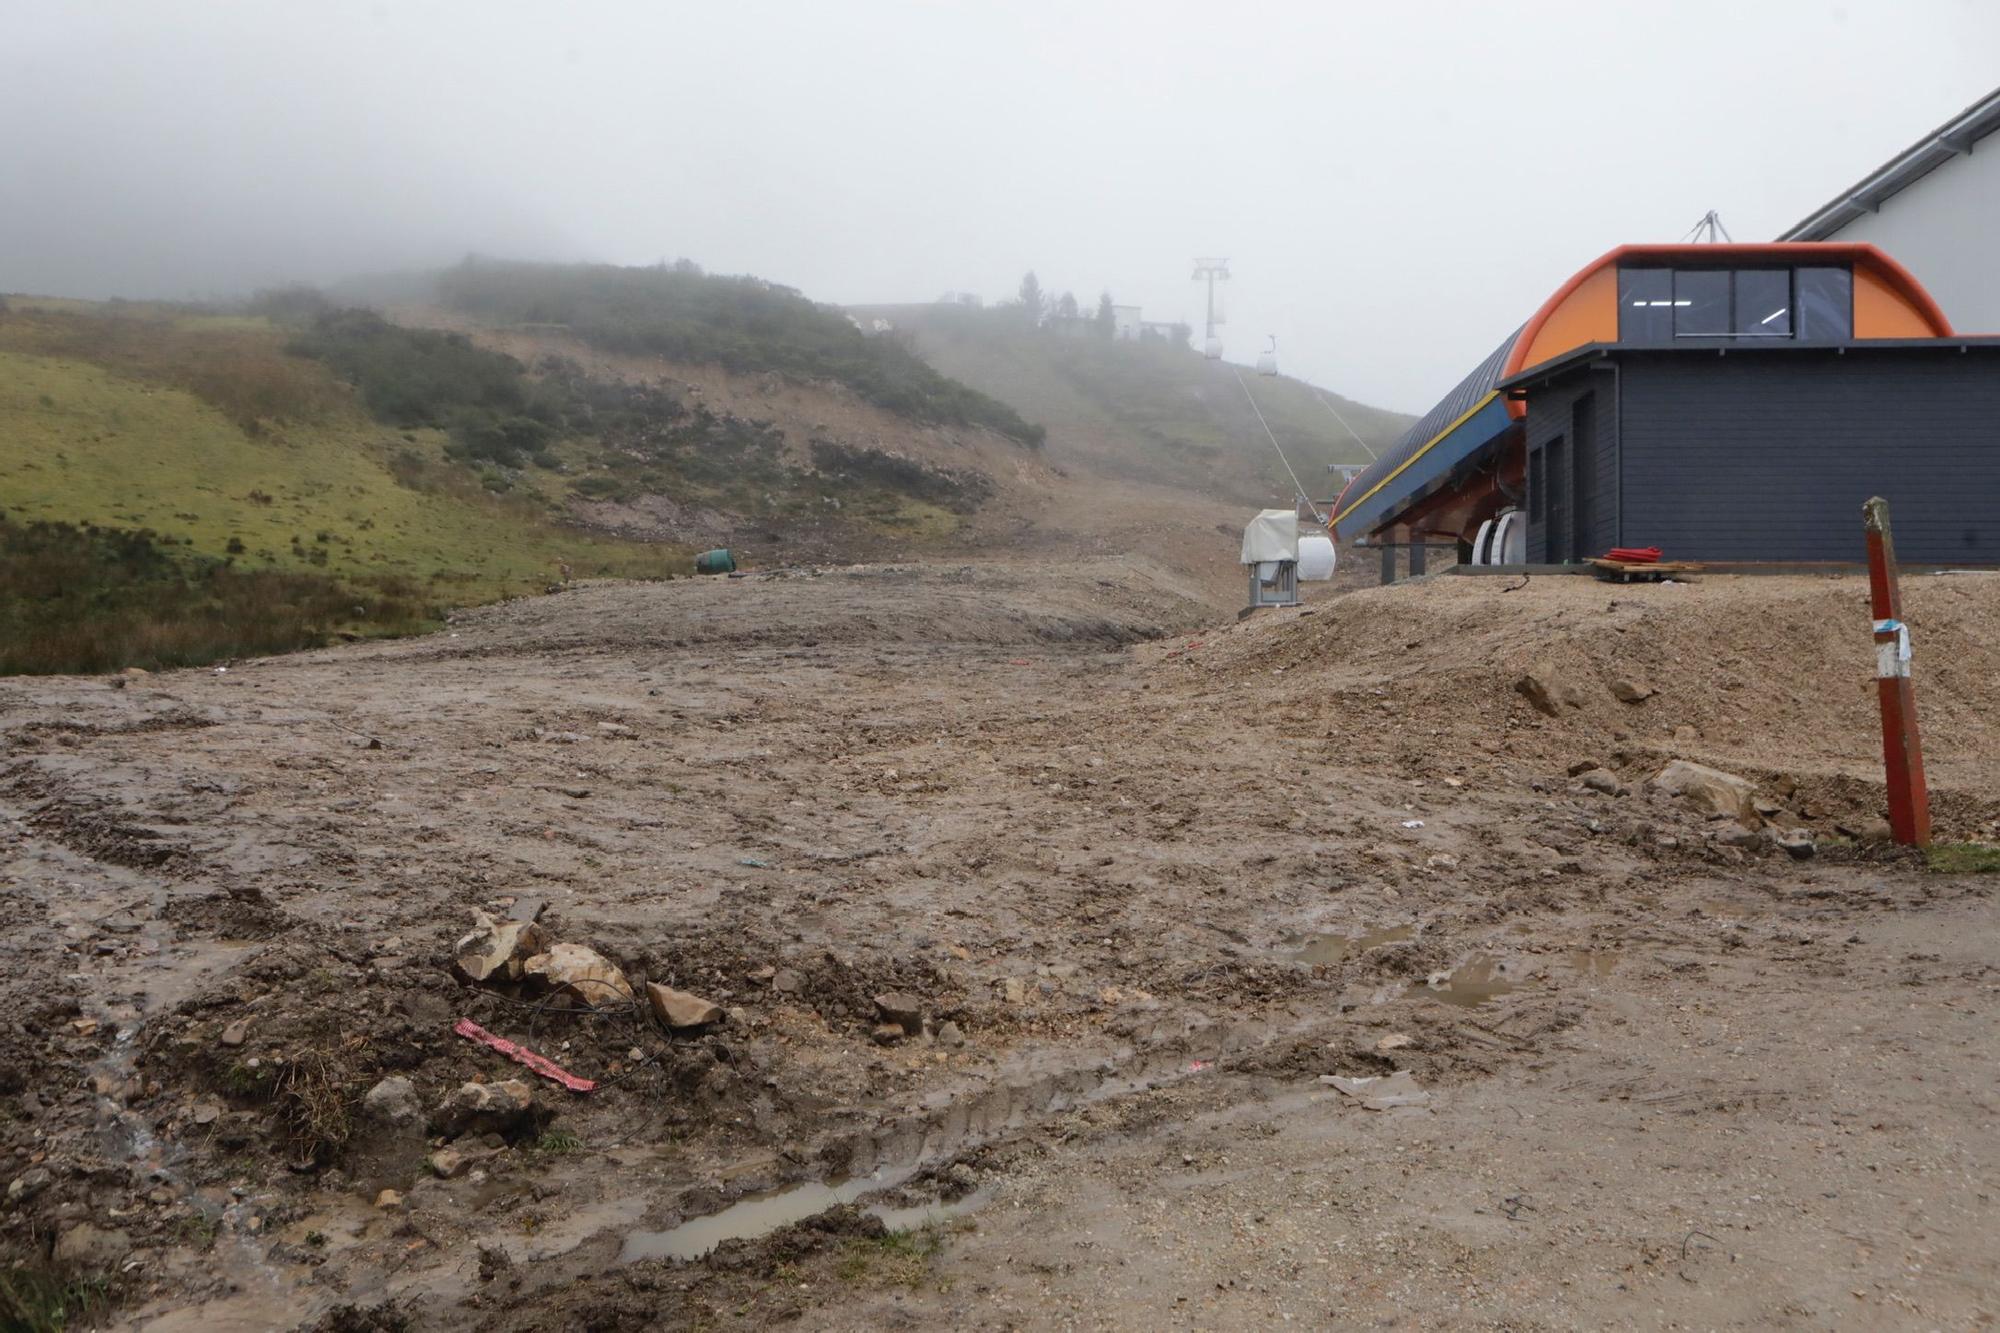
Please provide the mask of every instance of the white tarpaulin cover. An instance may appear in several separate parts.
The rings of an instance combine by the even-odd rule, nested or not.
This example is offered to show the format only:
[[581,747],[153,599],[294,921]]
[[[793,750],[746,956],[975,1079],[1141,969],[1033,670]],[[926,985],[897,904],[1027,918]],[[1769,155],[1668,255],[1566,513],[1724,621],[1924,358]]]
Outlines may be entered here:
[[1268,509],[1263,511],[1245,528],[1240,563],[1247,565],[1270,561],[1296,561],[1298,557],[1297,513],[1292,509]]

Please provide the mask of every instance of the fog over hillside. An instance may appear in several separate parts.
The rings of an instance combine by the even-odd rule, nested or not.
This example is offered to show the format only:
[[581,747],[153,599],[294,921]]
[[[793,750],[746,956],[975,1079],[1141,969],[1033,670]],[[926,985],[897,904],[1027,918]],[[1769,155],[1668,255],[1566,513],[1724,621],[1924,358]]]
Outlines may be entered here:
[[[1289,369],[1373,403],[1420,411],[1579,264],[1616,242],[1673,239],[1715,207],[1740,239],[1770,236],[1986,88],[2000,36],[2000,8],[1955,2],[1833,7],[1807,0],[1638,7],[1577,4],[1378,6],[1272,3],[1229,13],[1191,4],[1121,3],[1064,8],[1059,25],[1007,6],[581,3],[263,4],[232,0],[176,5],[11,4],[0,54],[1,289],[87,296],[188,297],[485,255],[640,263],[686,255],[714,272],[758,274],[839,303],[927,300],[948,289],[1004,297],[1031,267],[1047,289],[1093,300],[1104,288],[1158,320],[1201,320],[1190,257],[1231,256],[1229,355],[1246,359],[1273,333]],[[1881,69],[1924,71],[1918,80],[1873,77]]]

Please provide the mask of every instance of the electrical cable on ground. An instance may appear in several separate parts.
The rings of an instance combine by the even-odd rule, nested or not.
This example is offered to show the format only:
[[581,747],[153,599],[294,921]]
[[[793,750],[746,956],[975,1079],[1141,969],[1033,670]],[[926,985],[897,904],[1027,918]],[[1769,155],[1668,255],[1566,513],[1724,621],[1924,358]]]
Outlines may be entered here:
[[1250,404],[1259,422],[1295,486],[1297,497],[1304,501],[1318,523],[1324,525],[1326,521],[1299,480],[1282,450],[1240,372],[1232,367],[1232,372]]

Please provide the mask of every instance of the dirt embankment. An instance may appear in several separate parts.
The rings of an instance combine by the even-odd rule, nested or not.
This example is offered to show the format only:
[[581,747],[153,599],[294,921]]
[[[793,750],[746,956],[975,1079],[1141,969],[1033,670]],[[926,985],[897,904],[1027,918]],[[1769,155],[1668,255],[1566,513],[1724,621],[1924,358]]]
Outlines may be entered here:
[[[1331,742],[1328,759],[1339,764],[1428,761],[1439,772],[1483,772],[1498,760],[1559,763],[1624,756],[1617,766],[1636,779],[1676,756],[1814,792],[1826,816],[1864,817],[1880,810],[1880,727],[1866,580],[1860,576],[1712,577],[1684,583],[1616,586],[1578,577],[1511,578],[1448,576],[1330,598],[1297,611],[1267,612],[1176,656],[1180,667],[1215,681],[1256,682],[1290,722]],[[1989,838],[2000,832],[2000,722],[1993,707],[1994,682],[2000,679],[2000,576],[1949,575],[1910,578],[1905,583],[1905,617],[1914,638],[1926,766],[1947,835]]]
[[[1402,1317],[1428,1324],[1968,1324],[1990,1312],[1991,1051],[1991,877],[1936,875],[1911,856],[1839,837],[1870,799],[1866,640],[1853,582],[1722,580],[1653,590],[1456,578],[1327,598],[1298,612],[1218,624],[1199,580],[1131,559],[831,569],[656,585],[598,585],[468,612],[440,635],[149,677],[0,681],[0,834],[13,928],[0,937],[0,1246],[6,1265],[108,1297],[129,1326],[509,1329],[812,1326],[1237,1326]],[[1949,829],[1984,827],[1982,686],[1994,639],[1981,581],[1911,588],[1922,696]],[[629,979],[689,990],[725,1012],[700,1030],[667,1031],[629,1003],[569,1009],[527,978],[468,985],[450,964],[476,913],[537,915],[551,942],[589,947]],[[1672,752],[1758,777],[1776,822],[1812,830],[1820,855],[1798,860],[1638,780]],[[465,1017],[602,1085],[573,1094],[453,1031]],[[1408,1073],[1428,1099],[1376,1112],[1317,1078]],[[1569,776],[1580,758],[1615,767],[1603,790]],[[1531,673],[1548,687],[1548,713],[1516,688]],[[1657,692],[1621,703],[1617,679]]]

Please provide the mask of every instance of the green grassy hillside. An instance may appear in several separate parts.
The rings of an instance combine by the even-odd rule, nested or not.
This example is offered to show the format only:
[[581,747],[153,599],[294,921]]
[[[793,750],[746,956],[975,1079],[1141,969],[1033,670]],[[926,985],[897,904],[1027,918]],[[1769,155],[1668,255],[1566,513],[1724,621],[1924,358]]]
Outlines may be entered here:
[[1190,488],[1245,502],[1281,501],[1292,494],[1291,484],[1251,406],[1253,400],[1305,486],[1317,496],[1329,496],[1340,488],[1328,464],[1367,462],[1368,453],[1338,420],[1343,417],[1366,444],[1379,452],[1409,425],[1411,417],[1361,404],[1292,378],[1259,376],[1249,367],[1206,361],[1192,348],[1160,339],[1134,343],[1026,326],[1017,309],[909,305],[853,308],[863,319],[884,319],[938,370],[1011,404],[1049,427],[1051,457],[1065,456],[1109,475]]
[[[325,606],[347,608],[302,622],[309,643],[340,632],[395,632],[437,615],[442,608],[529,591],[554,581],[566,562],[577,576],[658,574],[680,566],[682,553],[576,532],[552,522],[541,496],[490,493],[477,473],[449,459],[450,435],[439,429],[386,430],[324,365],[285,353],[286,333],[260,319],[203,317],[143,308],[109,312],[15,300],[0,317],[0,519],[8,523],[7,560],[47,564],[63,530],[49,527],[32,543],[24,534],[33,524],[88,526],[114,533],[143,534],[169,564],[99,560],[101,540],[68,539],[77,568],[113,571],[119,589],[94,603],[75,587],[60,604],[27,606],[31,577],[0,578],[6,617],[18,629],[102,613],[109,618],[103,654],[59,657],[40,669],[84,669],[192,661],[275,646],[258,638],[216,640],[120,661],[118,645],[148,642],[135,624],[147,599],[130,595],[135,579],[171,604],[196,583],[223,599],[234,576],[291,575],[296,602],[310,586],[332,595]],[[31,669],[34,659],[15,656],[7,669]]]

